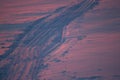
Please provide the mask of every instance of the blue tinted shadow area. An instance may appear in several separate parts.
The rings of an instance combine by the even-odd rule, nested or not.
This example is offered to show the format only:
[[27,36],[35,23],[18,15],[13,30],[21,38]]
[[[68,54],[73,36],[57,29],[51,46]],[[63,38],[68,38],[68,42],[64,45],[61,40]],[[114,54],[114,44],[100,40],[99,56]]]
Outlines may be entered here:
[[56,13],[60,12],[65,8],[67,7],[64,6],[62,7],[61,7],[55,10],[54,13]]
[[113,79],[116,80],[120,80],[120,75],[113,75]]
[[20,30],[18,29],[22,30],[26,28],[26,26],[27,26],[32,23],[22,23],[20,24],[0,24],[0,32],[9,31]]
[[90,76],[92,77],[87,77],[79,78],[73,77],[73,80],[102,80],[102,77],[100,76]]
[[10,65],[8,64],[2,67],[0,67],[0,80],[6,80],[6,76],[9,75],[9,69]]
[[40,19],[36,21],[25,29],[24,32],[24,33],[18,35],[13,43],[10,47],[9,50],[8,50],[2,55],[0,55],[0,61],[4,59],[17,48],[19,44],[22,39],[22,37],[23,39],[25,35],[30,31],[31,31],[35,24],[39,23],[47,17],[48,16],[45,17]]
[[52,62],[56,62],[57,63],[62,61],[56,58],[52,60],[54,61]]

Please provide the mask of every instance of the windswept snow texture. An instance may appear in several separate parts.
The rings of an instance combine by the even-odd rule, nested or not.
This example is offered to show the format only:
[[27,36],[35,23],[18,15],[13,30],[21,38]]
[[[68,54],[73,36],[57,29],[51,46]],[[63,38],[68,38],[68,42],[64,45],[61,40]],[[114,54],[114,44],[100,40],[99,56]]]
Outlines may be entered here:
[[[0,26],[0,80],[120,80],[120,67],[119,63],[120,51],[120,29],[119,24],[120,18],[119,14],[120,14],[119,8],[117,5],[119,1],[113,2],[112,4],[112,0],[78,0],[73,4],[65,5],[67,1],[62,5],[62,0],[58,2],[63,6],[57,6],[57,0],[53,0],[56,8],[51,11],[40,13],[30,13],[16,14],[16,16],[27,16],[25,22],[27,19],[29,23],[20,23],[18,19],[14,20],[20,24],[2,24]],[[22,7],[28,6],[34,6],[38,4],[42,4],[51,3],[47,0],[42,3],[36,0],[33,5],[31,0],[28,5],[23,3]],[[19,1],[15,4],[11,8],[15,6],[20,7]],[[34,15],[38,16],[39,15],[43,15],[36,18],[37,20],[33,19]],[[5,30],[4,25],[7,29],[8,26],[12,26],[13,28]],[[7,4],[7,7],[12,5],[11,4]],[[27,18],[31,16],[33,18]],[[0,20],[0,22],[6,23],[4,22]],[[49,4],[52,5],[54,4]]]

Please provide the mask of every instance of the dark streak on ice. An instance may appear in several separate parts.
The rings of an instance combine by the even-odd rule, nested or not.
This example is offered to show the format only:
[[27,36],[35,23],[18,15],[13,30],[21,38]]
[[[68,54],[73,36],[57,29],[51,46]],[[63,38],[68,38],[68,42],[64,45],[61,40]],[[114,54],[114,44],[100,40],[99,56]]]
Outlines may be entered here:
[[[72,6],[73,7],[63,7],[56,10],[56,11],[61,12],[59,11],[64,9],[66,10],[62,12],[57,16],[56,17],[56,12],[49,15],[43,18],[36,21],[31,25],[27,27],[23,34],[20,34],[16,39],[12,45],[10,46],[9,50],[5,52],[5,54],[0,56],[0,61],[7,59],[9,60],[10,58],[10,61],[8,65],[9,67],[5,66],[7,67],[3,66],[1,69],[0,67],[0,79],[3,80],[22,80],[23,77],[26,69],[27,69],[27,64],[29,64],[29,62],[32,62],[32,64],[30,67],[30,69],[24,78],[24,80],[38,80],[38,75],[43,69],[47,67],[48,66],[44,64],[44,58],[49,54],[63,43],[63,36],[62,36],[64,28],[72,21],[78,17],[82,15],[87,11],[91,9],[96,5],[98,4],[98,0],[84,0],[83,2]],[[53,18],[52,19],[49,17],[53,16]],[[14,67],[18,65],[20,66],[16,67]],[[39,47],[39,49],[37,48],[35,47]],[[77,38],[80,39],[82,38]],[[55,14],[55,18],[54,16]]]

